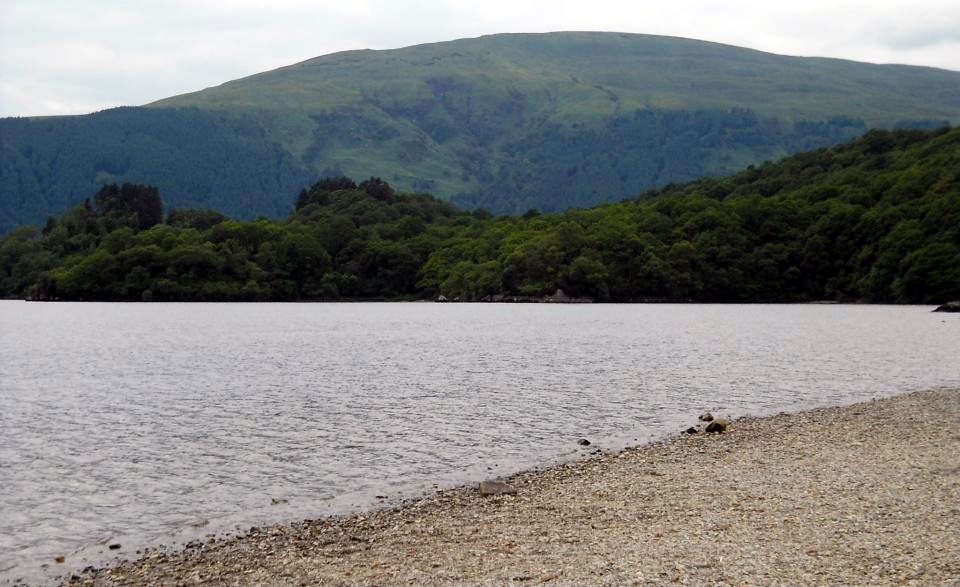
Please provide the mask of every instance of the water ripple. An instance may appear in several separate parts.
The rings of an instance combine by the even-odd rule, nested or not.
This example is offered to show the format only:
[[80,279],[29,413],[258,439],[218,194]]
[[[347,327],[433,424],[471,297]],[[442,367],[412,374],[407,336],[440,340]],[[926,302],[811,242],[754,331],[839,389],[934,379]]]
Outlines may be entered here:
[[0,301],[0,579],[43,576],[39,566],[64,553],[72,569],[101,561],[108,543],[121,542],[128,556],[139,546],[285,519],[308,518],[377,504],[376,495],[407,496],[582,454],[575,441],[584,435],[603,448],[616,448],[672,433],[702,409],[736,416],[843,403],[934,386],[960,386],[954,353],[960,346],[960,317],[931,314],[929,308],[866,306],[716,306],[704,305],[596,306],[380,304],[35,304]]

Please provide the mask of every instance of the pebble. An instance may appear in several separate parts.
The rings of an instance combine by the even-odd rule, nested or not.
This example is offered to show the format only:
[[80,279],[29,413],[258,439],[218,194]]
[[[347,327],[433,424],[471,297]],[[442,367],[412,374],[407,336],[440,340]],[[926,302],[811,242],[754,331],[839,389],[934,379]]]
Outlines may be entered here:
[[516,490],[512,485],[500,481],[489,480],[480,482],[479,487],[480,496],[488,496],[504,494],[515,494]]

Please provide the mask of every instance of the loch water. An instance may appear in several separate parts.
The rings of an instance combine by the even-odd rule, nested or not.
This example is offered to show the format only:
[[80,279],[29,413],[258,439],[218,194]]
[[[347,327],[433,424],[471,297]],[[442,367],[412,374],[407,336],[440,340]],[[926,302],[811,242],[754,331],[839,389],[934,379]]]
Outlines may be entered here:
[[704,409],[734,417],[843,404],[933,387],[960,387],[960,315],[937,314],[922,306],[814,305],[586,305],[381,303],[345,304],[129,304],[0,302],[0,584],[23,578],[44,580],[118,557],[133,557],[140,546],[181,543],[209,533],[239,532],[253,525],[317,517],[392,503],[443,488],[579,457],[596,448],[610,450],[658,439],[691,425]]

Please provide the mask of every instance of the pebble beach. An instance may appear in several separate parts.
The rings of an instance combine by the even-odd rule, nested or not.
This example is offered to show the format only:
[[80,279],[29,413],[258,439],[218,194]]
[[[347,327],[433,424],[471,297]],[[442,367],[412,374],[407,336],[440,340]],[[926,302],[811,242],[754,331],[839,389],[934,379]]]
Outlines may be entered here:
[[196,541],[174,552],[145,552],[138,560],[64,576],[65,582],[76,585],[411,585],[507,585],[511,584],[610,585],[708,584],[715,585],[960,585],[960,390],[932,390],[847,406],[731,422],[724,433],[679,434],[665,441],[504,478],[516,493],[482,497],[476,486],[443,491],[390,509],[253,529],[242,536]]

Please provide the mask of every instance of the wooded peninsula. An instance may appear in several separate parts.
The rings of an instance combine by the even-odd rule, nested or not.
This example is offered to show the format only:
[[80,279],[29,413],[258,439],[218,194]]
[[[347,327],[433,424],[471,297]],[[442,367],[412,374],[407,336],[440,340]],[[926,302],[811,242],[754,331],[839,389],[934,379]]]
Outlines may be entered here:
[[879,303],[935,303],[960,298],[960,128],[933,130],[872,130],[856,141],[748,168],[734,175],[659,188],[619,203],[549,214],[531,210],[521,216],[495,216],[483,210],[465,211],[426,194],[398,192],[378,177],[357,183],[345,177],[324,178],[298,194],[294,212],[284,219],[233,220],[214,210],[165,209],[157,188],[135,184],[109,185],[43,227],[23,226],[0,239],[0,297],[42,300],[161,301],[299,301],[447,299],[478,302],[501,296],[545,296],[560,289],[568,295],[606,302],[676,301],[743,302],[861,301]]

